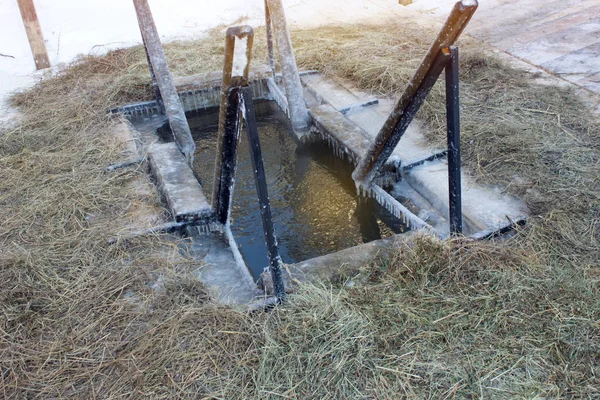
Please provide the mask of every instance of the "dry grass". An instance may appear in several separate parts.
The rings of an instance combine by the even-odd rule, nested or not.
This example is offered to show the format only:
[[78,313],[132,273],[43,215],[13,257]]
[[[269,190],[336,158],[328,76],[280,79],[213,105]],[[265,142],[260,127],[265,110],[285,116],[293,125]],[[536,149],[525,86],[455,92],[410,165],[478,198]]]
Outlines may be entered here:
[[[25,115],[19,125],[0,135],[0,313],[0,392],[6,398],[374,398],[599,398],[600,310],[598,291],[598,227],[600,216],[598,169],[598,123],[590,118],[583,103],[569,90],[533,84],[530,77],[467,45],[462,50],[464,154],[469,167],[482,182],[498,184],[525,198],[535,215],[528,227],[506,242],[486,242],[419,240],[410,248],[399,248],[396,257],[367,266],[351,285],[305,287],[284,306],[268,314],[249,315],[211,304],[200,284],[189,276],[198,263],[186,256],[184,241],[167,236],[149,237],[110,247],[105,240],[123,227],[121,222],[135,201],[151,201],[129,190],[130,183],[144,178],[143,169],[105,174],[104,167],[120,159],[120,145],[111,135],[111,123],[104,111],[109,107],[148,98],[151,89],[141,48],[120,50],[101,57],[89,57],[12,99]],[[328,27],[293,33],[300,65],[316,68],[381,95],[400,92],[429,44],[432,33],[412,32],[402,24],[386,26]],[[217,30],[201,41],[172,43],[166,48],[174,72],[188,74],[220,69],[223,37]],[[438,87],[420,115],[435,142],[442,139],[441,92]],[[264,58],[264,31],[257,31],[258,59]]]

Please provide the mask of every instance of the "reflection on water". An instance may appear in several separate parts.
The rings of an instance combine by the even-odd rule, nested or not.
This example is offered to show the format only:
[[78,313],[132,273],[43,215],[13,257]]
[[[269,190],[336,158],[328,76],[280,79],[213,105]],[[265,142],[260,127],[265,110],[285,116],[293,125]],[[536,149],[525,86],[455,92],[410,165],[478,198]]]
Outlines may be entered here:
[[[373,201],[357,197],[351,176],[352,168],[347,162],[334,157],[324,143],[298,144],[293,139],[290,123],[274,102],[256,102],[256,108],[260,138],[275,229],[282,259],[287,263],[294,263],[404,231],[404,227],[385,210]],[[250,156],[244,129],[240,140],[232,214],[232,231],[243,255],[257,277],[268,263]],[[217,129],[217,112],[209,113],[190,118],[190,123],[197,147],[194,170],[204,187],[204,191],[209,198],[212,191]]]

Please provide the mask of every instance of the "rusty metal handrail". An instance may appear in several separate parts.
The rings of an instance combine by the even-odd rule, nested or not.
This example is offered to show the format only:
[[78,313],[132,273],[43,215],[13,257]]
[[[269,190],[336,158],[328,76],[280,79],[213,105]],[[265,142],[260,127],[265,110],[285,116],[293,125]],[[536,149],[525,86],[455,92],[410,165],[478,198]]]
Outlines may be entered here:
[[[385,164],[421,105],[414,109],[415,104],[425,100],[418,98],[428,93],[426,80],[431,78],[432,70],[442,51],[453,45],[467,25],[478,6],[477,0],[463,0],[456,3],[452,11],[409,84],[376,137],[373,143],[359,163],[353,174],[353,179],[362,186],[370,186],[380,169]],[[443,68],[439,69],[438,76],[441,72]]]
[[248,85],[248,78],[254,34],[253,30],[249,25],[229,28],[226,33],[225,54],[222,83],[217,145],[214,175],[214,182],[212,198],[212,204],[217,216],[217,221],[224,224],[228,221],[231,207],[231,197],[233,192],[234,176],[241,117],[239,112],[240,96],[240,87]]

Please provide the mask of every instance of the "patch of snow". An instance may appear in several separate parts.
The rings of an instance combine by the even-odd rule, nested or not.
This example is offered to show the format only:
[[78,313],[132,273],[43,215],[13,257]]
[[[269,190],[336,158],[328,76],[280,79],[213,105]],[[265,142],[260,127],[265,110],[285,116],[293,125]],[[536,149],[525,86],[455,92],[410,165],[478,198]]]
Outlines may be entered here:
[[[110,50],[140,44],[141,40],[133,2],[120,0],[89,1],[71,0],[35,0],[35,6],[51,65],[56,66],[62,63],[69,63],[81,54],[103,54]],[[262,1],[226,0],[211,2],[199,2],[195,0],[180,0],[175,3],[167,0],[149,0],[149,4],[162,41],[200,38],[209,29],[222,24],[230,24],[241,17],[247,17],[246,23],[254,27],[264,25],[264,5]],[[35,74],[35,66],[17,3],[13,0],[0,0],[0,23],[3,39],[0,44],[0,53],[11,57],[0,56],[0,100],[13,91],[31,86],[40,77]],[[402,13],[401,6],[388,0],[330,0],[326,2],[314,0],[286,0],[284,5],[289,24],[307,27],[330,23],[349,24],[368,19],[389,19],[394,17],[394,13]]]
[[232,77],[244,75],[244,71],[248,63],[247,48],[248,36],[243,37],[236,37],[235,42],[233,58]]

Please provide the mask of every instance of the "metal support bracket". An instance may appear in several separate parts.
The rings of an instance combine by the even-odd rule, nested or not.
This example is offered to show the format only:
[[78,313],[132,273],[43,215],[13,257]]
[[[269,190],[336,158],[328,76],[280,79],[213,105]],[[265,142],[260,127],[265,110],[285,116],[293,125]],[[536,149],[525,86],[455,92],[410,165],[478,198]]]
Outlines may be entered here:
[[187,121],[173,78],[168,67],[166,59],[152,15],[149,5],[147,0],[133,0],[144,45],[148,59],[150,72],[159,91],[154,91],[160,106],[160,99],[164,102],[163,106],[171,128],[174,137],[180,150],[186,157],[188,164],[192,164],[195,149],[195,145]]

